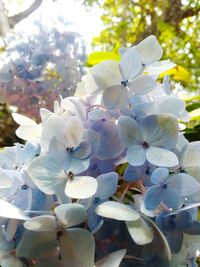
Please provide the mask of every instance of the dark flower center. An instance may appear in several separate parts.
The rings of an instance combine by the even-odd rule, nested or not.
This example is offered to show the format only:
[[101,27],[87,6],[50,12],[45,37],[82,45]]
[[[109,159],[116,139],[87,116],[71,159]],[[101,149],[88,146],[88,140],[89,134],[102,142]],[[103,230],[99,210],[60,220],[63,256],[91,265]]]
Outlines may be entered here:
[[64,233],[60,230],[58,230],[56,234],[59,239],[63,234]]
[[142,145],[143,147],[143,148],[147,149],[149,146],[147,142],[145,140]]
[[66,151],[67,149],[67,153],[68,152],[72,153],[74,151],[74,147],[67,147]]
[[67,177],[69,180],[73,180],[74,174],[70,171],[67,173]]
[[29,187],[25,184],[21,186],[21,190],[27,190],[28,188]]
[[164,184],[163,187],[165,189],[167,189],[167,184]]
[[95,197],[94,200],[95,203],[99,203],[100,199],[99,197]]
[[125,86],[126,87],[128,83],[128,80],[124,81],[121,81],[121,85]]

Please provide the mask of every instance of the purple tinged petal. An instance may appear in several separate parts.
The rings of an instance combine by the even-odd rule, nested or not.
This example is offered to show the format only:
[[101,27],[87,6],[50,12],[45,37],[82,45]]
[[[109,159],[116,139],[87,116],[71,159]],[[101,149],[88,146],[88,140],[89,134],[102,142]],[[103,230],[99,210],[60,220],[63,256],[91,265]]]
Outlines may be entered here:
[[123,152],[124,148],[121,141],[120,142],[120,138],[118,134],[117,128],[114,122],[105,120],[107,121],[104,121],[101,127],[98,132],[100,135],[100,144],[96,154],[97,154],[97,157],[102,160],[106,160],[113,159],[117,157]]
[[111,173],[106,173],[98,176],[97,179],[98,185],[97,190],[94,197],[101,198],[107,198],[111,196],[115,193],[117,189],[118,179],[118,174],[115,172],[109,172]]
[[131,182],[136,181],[143,177],[145,173],[146,168],[143,166],[133,166],[129,165],[126,169],[124,173],[124,179],[127,181]]

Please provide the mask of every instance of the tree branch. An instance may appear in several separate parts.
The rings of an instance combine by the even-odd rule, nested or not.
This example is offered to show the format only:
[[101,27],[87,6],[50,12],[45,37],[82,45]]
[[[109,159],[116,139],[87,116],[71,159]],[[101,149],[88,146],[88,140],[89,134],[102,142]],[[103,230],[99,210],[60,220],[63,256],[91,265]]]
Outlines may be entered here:
[[194,9],[196,8],[191,8],[184,11],[182,11],[182,13],[180,17],[181,20],[185,18],[190,17],[195,15],[199,15],[198,14],[200,11],[200,7],[198,8]]
[[38,9],[41,4],[42,4],[43,0],[35,0],[31,6],[22,12],[13,16],[9,17],[8,18],[9,24],[11,28],[12,28],[21,21],[26,18],[30,15],[36,10]]

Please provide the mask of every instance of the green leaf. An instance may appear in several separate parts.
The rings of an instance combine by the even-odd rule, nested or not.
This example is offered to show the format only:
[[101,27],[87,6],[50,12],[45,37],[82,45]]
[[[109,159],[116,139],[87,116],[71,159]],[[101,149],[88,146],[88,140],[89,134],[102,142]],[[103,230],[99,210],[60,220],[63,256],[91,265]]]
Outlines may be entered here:
[[92,53],[88,56],[87,65],[90,66],[90,67],[95,65],[103,61],[108,60],[114,60],[119,61],[120,59],[120,55],[116,53],[112,52],[95,52],[93,53]]

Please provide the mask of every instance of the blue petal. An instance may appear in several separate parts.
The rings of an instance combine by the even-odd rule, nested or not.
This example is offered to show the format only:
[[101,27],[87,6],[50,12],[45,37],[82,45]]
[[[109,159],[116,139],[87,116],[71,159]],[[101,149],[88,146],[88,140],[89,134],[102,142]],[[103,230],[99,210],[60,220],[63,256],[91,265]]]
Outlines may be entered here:
[[115,193],[117,189],[118,179],[118,174],[115,172],[111,172],[109,173],[103,174],[97,177],[98,186],[97,190],[95,194],[95,197],[100,198],[107,198],[111,196]]
[[171,250],[171,252],[176,254],[179,253],[180,250],[182,245],[183,239],[183,232],[181,231],[176,230],[168,232],[165,233]]
[[124,173],[124,176],[125,180],[131,182],[136,181],[142,178],[142,177],[147,174],[145,174],[146,166],[131,166],[129,165],[126,169]]
[[149,210],[152,210],[156,208],[160,203],[162,199],[164,191],[163,187],[158,185],[156,185],[151,187],[150,187],[145,194],[144,199],[145,208]]
[[193,222],[193,224],[191,225],[192,226],[186,229],[184,229],[184,233],[186,233],[192,235],[200,235],[200,223],[198,222]]
[[100,204],[102,203],[100,202],[96,203],[93,203],[88,210],[88,217],[87,219],[88,225],[91,231],[95,230],[95,229],[98,225],[102,219],[102,217],[97,215],[95,211],[96,207]]
[[190,228],[191,228],[191,227],[193,223],[191,215],[188,211],[183,211],[179,213],[178,213],[175,218],[174,220],[176,224],[176,227],[179,229],[185,230],[186,228],[186,230]]
[[72,158],[71,161],[69,168],[67,169],[68,173],[69,171],[73,173],[74,174],[79,174],[87,170],[89,166],[90,162],[90,159],[86,159],[82,160],[80,159]]
[[178,208],[178,207],[180,203],[180,197],[179,193],[178,193],[176,188],[171,188],[167,187],[167,188],[163,194],[162,199],[163,203],[169,208],[175,209]]
[[97,166],[101,174],[102,173],[114,172],[116,167],[114,163],[114,160],[97,160]]
[[144,139],[149,145],[157,147],[170,149],[174,147],[176,145],[178,137],[178,122],[176,118],[172,115],[168,114],[159,114],[157,115],[151,115],[144,119],[142,127],[143,127],[143,133]]
[[90,144],[88,144],[90,143],[86,141],[82,141],[76,148],[74,148],[72,152],[71,151],[72,156],[78,159],[85,159],[89,157],[92,151],[92,148]]
[[173,176],[173,177],[169,179],[168,185],[172,188],[176,188],[176,189],[180,196],[189,196],[194,194],[200,192],[200,183],[196,181],[193,177],[187,174],[183,173],[180,173]]
[[168,169],[164,168],[158,168],[154,170],[151,177],[151,182],[155,184],[159,184],[164,183],[167,179],[169,175],[169,173]]
[[104,121],[100,129],[99,128],[100,139],[100,143],[99,148],[96,154],[99,159],[104,160],[113,159],[120,155],[123,151],[124,149],[124,147],[121,142],[117,130],[117,128],[114,122],[105,120],[107,121]]
[[119,135],[122,141],[125,145],[127,147],[134,145],[143,143],[143,137],[142,132],[140,128],[136,122],[131,117],[123,115],[118,119],[118,125],[117,123],[118,131]]
[[146,152],[144,148],[140,145],[134,145],[132,146],[127,149],[127,153],[126,157],[128,162],[129,162],[130,165],[135,166],[139,166],[143,165],[146,161]]

